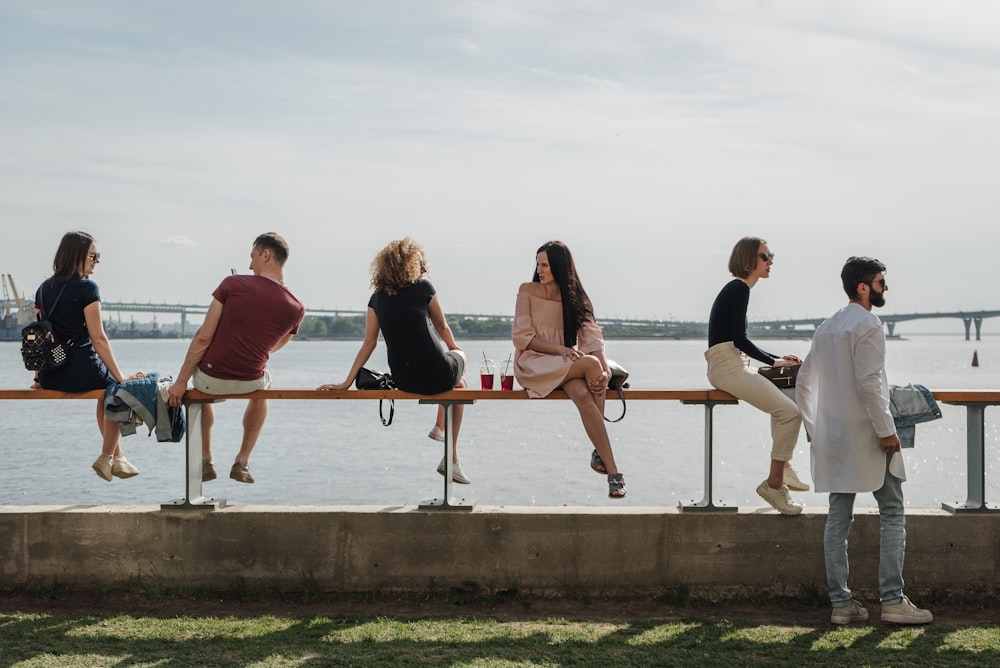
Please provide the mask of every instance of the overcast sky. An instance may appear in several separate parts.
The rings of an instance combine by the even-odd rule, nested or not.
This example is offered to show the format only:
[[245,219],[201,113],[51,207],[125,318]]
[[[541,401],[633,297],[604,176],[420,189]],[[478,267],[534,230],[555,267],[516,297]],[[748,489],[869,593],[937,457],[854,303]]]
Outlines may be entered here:
[[750,319],[827,316],[845,302],[838,271],[849,254],[875,255],[888,264],[888,312],[1000,309],[997,287],[1000,135],[1000,3],[989,1],[852,0],[823,1],[509,0],[484,2],[284,0],[148,1],[0,0],[0,209],[6,241],[0,252],[0,272],[12,274],[20,292],[31,294],[50,269],[62,233],[81,228],[97,237],[103,260],[94,276],[105,300],[208,304],[211,292],[232,266],[245,273],[252,239],[260,232],[278,231],[292,246],[285,281],[309,308],[363,309],[368,301],[370,260],[387,241],[409,235],[423,243],[446,312],[512,313],[518,283],[531,278],[536,247],[553,238],[567,242],[599,316],[706,320],[713,297],[727,280],[727,254],[741,235],[763,236],[777,255],[771,278],[758,284],[751,296]]

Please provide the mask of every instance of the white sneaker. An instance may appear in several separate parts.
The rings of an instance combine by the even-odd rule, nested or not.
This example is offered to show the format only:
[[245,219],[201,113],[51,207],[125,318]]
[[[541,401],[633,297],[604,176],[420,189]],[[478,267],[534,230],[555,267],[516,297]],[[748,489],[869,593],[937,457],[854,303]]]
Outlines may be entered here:
[[918,608],[904,595],[902,599],[898,604],[882,605],[881,620],[885,622],[900,624],[926,624],[933,621],[933,616],[930,611]]
[[803,506],[792,503],[787,484],[778,489],[771,488],[765,479],[756,489],[757,494],[762,498],[776,510],[782,514],[787,515],[796,515],[802,512]]
[[433,440],[441,442],[445,441],[445,435],[442,429],[437,426],[433,426],[435,427],[428,433],[428,437]]
[[[452,480],[457,483],[464,484],[471,484],[471,480],[464,473],[459,462],[452,463]],[[446,463],[443,457],[436,471],[443,476],[445,475],[445,467]]]
[[810,490],[810,485],[801,481],[797,474],[796,470],[790,466],[784,467],[784,483],[791,491],[800,491],[804,492]]
[[101,454],[94,462],[92,466],[98,476],[107,481],[112,481],[113,456]]
[[140,471],[128,460],[123,456],[121,457],[114,457],[111,470],[113,476],[124,479],[139,475]]
[[846,624],[854,622],[861,622],[869,620],[869,612],[856,600],[852,599],[848,606],[838,607],[833,608],[830,621],[834,624]]

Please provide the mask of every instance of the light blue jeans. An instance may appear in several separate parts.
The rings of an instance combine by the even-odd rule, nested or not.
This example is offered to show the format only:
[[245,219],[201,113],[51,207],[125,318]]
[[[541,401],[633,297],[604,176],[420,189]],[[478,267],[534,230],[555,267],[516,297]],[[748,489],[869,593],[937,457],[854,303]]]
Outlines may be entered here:
[[[902,577],[906,537],[902,481],[888,471],[889,457],[887,454],[884,486],[872,493],[878,505],[880,517],[880,555],[878,572],[880,601],[882,605],[896,604],[902,600],[904,583]],[[853,519],[854,493],[829,493],[829,509],[824,536],[824,548],[829,598],[834,608],[851,604],[852,593],[848,586],[849,567],[848,554],[848,535]]]

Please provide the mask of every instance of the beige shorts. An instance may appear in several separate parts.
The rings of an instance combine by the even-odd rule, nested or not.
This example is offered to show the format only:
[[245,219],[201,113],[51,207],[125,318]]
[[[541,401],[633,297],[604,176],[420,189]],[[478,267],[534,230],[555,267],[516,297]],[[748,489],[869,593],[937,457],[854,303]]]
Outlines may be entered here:
[[263,389],[269,389],[271,385],[271,378],[266,368],[263,377],[255,380],[237,380],[217,379],[206,374],[196,367],[193,376],[193,383],[195,388],[207,394],[221,395],[234,394],[246,394]]

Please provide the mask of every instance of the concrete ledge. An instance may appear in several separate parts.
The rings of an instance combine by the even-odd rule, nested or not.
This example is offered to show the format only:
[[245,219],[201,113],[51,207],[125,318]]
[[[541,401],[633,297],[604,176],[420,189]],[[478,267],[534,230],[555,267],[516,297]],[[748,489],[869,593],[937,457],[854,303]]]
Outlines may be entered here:
[[[740,587],[794,594],[802,590],[825,591],[822,539],[826,509],[811,509],[797,517],[785,517],[761,508],[734,513],[683,513],[673,508],[481,507],[472,512],[423,511],[411,506],[235,506],[212,512],[162,510],[153,506],[0,506],[0,588],[7,589],[59,581],[75,587],[109,586],[139,575],[175,586],[223,589],[248,584],[269,590],[296,591],[307,585],[331,592],[391,590],[421,592],[471,580],[497,588],[556,593],[654,592],[676,586],[720,588]],[[910,590],[982,591],[995,589],[1000,568],[1000,514],[952,514],[937,510],[911,510],[907,515],[906,582]],[[852,587],[870,591],[876,587],[879,531],[877,510],[859,509],[851,535]]]

